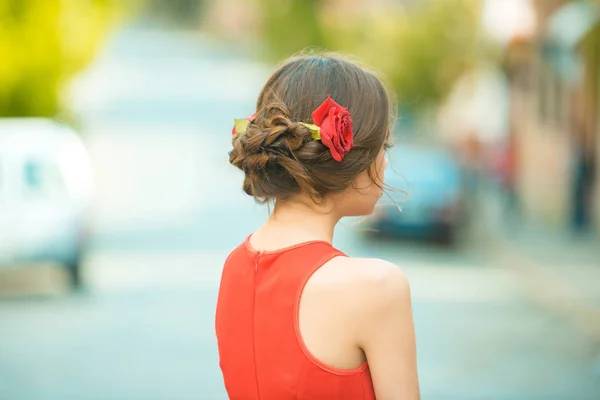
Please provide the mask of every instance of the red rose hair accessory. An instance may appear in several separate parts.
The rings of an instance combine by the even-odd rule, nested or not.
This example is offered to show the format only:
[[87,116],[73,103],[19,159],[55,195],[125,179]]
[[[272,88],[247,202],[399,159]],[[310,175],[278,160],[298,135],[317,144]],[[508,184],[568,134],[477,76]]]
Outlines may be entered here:
[[[310,130],[313,140],[320,140],[325,146],[329,148],[333,158],[340,163],[346,154],[352,149],[354,145],[353,141],[352,122],[351,116],[347,108],[341,106],[337,103],[328,94],[327,98],[312,114],[314,124],[300,122],[300,124],[306,127]],[[245,119],[236,119],[232,134],[244,134],[250,121],[254,118],[255,114]]]
[[309,128],[314,139],[319,140],[330,149],[332,156],[336,161],[341,162],[346,154],[354,147],[352,127],[353,122],[350,113],[347,108],[341,106],[337,103],[328,94],[327,98],[312,114],[314,124],[309,124],[301,123]]

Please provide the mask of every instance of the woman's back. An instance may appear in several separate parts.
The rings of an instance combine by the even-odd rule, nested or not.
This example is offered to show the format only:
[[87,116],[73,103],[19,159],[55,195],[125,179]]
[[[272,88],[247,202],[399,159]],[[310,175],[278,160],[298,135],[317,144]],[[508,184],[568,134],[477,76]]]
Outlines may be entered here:
[[[300,304],[303,290],[311,277],[325,264],[336,257],[346,256],[324,241],[311,241],[274,251],[261,252],[254,250],[249,239],[233,251],[224,266],[218,302],[216,324],[221,366],[230,399],[312,399],[357,399],[375,399],[370,374],[366,362],[352,369],[341,369],[324,363],[314,356],[306,346],[300,330]],[[310,320],[314,321],[319,318],[308,310],[309,330]],[[333,346],[327,339],[339,340],[339,338],[324,338],[323,342]]]

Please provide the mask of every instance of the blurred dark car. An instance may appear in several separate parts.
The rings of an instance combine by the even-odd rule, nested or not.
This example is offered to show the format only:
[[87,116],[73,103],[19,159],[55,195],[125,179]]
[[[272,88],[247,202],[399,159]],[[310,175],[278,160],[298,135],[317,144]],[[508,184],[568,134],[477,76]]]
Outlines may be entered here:
[[[464,221],[464,207],[461,171],[458,164],[450,153],[440,148],[415,146],[401,146],[397,145],[390,150],[388,156],[390,164],[385,173],[385,181],[393,190],[388,189],[381,199],[370,219],[372,231],[390,236],[433,241],[444,244],[454,244],[458,232]],[[403,209],[400,213],[398,206]]]

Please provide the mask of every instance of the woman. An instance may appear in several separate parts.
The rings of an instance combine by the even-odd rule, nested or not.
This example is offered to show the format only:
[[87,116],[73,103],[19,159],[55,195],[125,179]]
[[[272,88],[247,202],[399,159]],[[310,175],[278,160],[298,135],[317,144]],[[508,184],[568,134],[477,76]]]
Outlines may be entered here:
[[369,215],[383,192],[383,173],[386,166],[385,150],[388,146],[390,107],[385,87],[374,74],[335,55],[293,57],[283,63],[266,83],[258,99],[256,114],[235,122],[230,162],[245,173],[243,190],[261,203],[274,202],[274,208],[268,221],[231,253],[224,265],[216,313],[216,327],[221,367],[230,399],[285,400],[289,399],[332,400],[392,399],[412,400],[420,398],[417,375],[415,341],[408,281],[397,266],[378,259],[351,258],[332,246],[333,230],[341,217]]

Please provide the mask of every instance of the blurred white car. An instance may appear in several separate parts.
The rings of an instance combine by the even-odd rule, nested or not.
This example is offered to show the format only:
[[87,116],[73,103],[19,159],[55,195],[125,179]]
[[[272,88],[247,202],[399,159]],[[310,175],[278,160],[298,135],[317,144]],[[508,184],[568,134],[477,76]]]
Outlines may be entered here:
[[92,196],[93,185],[90,159],[82,140],[74,130],[51,120],[39,118],[0,118],[0,268],[28,263],[36,265],[40,262],[59,262],[67,268],[73,287],[80,284],[80,261],[86,241],[88,213]]

